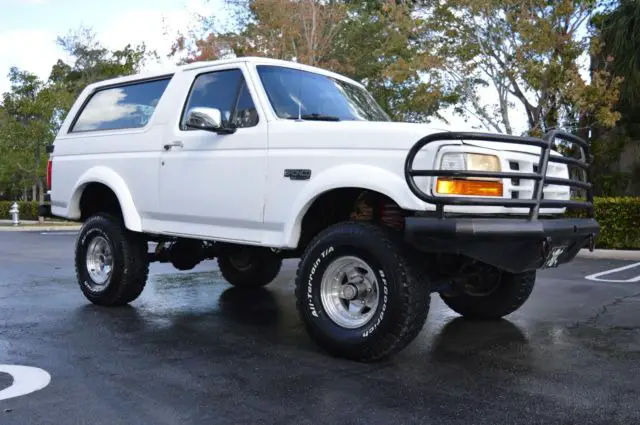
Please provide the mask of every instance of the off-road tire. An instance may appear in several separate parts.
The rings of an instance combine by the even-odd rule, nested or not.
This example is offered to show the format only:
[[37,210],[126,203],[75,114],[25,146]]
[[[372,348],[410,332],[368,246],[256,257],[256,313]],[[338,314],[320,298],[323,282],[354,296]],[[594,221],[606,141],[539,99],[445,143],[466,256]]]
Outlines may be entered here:
[[497,320],[514,312],[520,308],[527,301],[533,290],[537,273],[534,271],[515,274],[503,271],[499,273],[499,283],[496,289],[492,292],[483,296],[474,296],[464,293],[459,293],[450,296],[441,294],[441,297],[445,304],[454,311],[466,318],[484,320]]
[[[332,355],[362,362],[370,362],[384,359],[402,350],[419,334],[427,318],[430,301],[430,291],[429,284],[414,251],[406,245],[395,231],[364,222],[350,221],[331,226],[315,237],[304,251],[296,274],[296,293],[298,313],[311,339],[323,349]],[[369,321],[359,328],[350,329],[337,325],[327,313],[323,305],[320,293],[323,273],[332,261],[343,256],[356,256],[365,262],[373,271],[382,289],[376,311]]]
[[268,249],[256,249],[251,252],[251,262],[249,266],[241,269],[236,266],[232,260],[233,250],[223,251],[217,258],[220,271],[224,279],[230,284],[238,287],[249,288],[263,287],[272,282],[278,275],[281,269],[282,263],[282,258]]
[[[105,214],[99,214],[88,218],[84,223],[76,241],[75,254],[75,270],[79,285],[85,297],[94,304],[104,306],[122,306],[134,301],[142,292],[147,282],[149,265],[146,240],[141,235],[127,230],[119,219]],[[86,261],[87,249],[92,239],[97,236],[101,236],[106,239],[110,246],[113,258],[113,266],[111,274],[103,289],[99,291],[92,290],[88,283],[93,281],[87,269]]]

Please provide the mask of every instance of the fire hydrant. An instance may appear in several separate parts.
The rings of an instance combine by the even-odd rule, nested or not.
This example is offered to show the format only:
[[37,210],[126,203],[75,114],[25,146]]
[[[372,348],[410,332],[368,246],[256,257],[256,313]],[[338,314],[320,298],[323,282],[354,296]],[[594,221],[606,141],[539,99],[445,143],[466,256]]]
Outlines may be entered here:
[[12,223],[14,226],[19,225],[20,221],[19,220],[19,208],[18,203],[14,202],[11,207],[9,211],[10,215],[11,215]]

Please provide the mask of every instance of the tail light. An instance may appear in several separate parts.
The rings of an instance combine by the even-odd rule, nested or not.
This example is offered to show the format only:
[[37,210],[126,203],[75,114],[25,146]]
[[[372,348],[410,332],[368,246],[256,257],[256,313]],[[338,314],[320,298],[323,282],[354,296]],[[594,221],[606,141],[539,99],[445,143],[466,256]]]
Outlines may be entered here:
[[50,190],[51,190],[52,175],[52,160],[50,159],[48,160],[47,169],[47,189]]

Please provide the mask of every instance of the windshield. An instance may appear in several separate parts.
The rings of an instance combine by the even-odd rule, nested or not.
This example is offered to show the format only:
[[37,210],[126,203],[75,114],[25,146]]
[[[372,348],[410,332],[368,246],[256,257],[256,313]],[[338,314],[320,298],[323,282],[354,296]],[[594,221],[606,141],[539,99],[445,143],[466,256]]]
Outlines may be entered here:
[[316,73],[284,67],[270,66],[257,66],[258,72],[271,104],[279,118],[294,119],[299,118],[335,121],[340,120],[390,121],[389,117],[375,101],[367,91],[357,86],[340,80]]

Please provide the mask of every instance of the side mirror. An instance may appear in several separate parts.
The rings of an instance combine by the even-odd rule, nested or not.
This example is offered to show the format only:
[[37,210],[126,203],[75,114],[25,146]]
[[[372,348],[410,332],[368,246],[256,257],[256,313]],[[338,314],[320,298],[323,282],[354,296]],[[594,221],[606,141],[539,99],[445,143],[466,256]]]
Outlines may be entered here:
[[234,132],[234,129],[224,127],[222,121],[222,116],[221,111],[215,108],[198,107],[190,109],[187,115],[186,124],[188,128],[198,129],[220,133],[230,133]]

